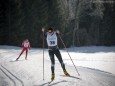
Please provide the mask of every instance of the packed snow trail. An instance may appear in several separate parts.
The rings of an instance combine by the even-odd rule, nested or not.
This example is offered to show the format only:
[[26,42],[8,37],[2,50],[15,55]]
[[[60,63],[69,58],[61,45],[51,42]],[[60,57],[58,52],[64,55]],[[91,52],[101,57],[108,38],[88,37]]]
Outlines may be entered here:
[[[5,49],[0,49],[0,86],[49,86],[47,85],[52,86],[115,86],[115,75],[114,75],[110,73],[105,72],[93,69],[88,68],[78,67],[77,68],[80,74],[80,76],[78,76],[78,75],[74,67],[74,66],[65,65],[67,70],[70,74],[72,76],[68,77],[65,77],[63,73],[63,71],[60,64],[57,62],[56,61],[55,68],[55,80],[49,84],[49,83],[51,79],[51,70],[50,65],[51,67],[51,62],[50,62],[47,50],[45,50],[45,60],[44,77],[44,81],[43,78],[43,60],[42,49],[32,49],[28,52],[32,53],[28,55],[28,60],[25,60],[25,54],[21,56],[19,61],[12,61],[15,60],[17,58],[21,51],[22,50],[17,47],[11,47],[13,48]],[[62,54],[64,53],[62,52],[61,52]]]

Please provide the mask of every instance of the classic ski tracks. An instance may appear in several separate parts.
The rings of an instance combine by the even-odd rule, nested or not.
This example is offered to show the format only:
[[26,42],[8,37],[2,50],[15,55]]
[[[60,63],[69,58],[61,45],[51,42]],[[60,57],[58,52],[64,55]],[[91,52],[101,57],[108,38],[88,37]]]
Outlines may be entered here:
[[15,86],[24,86],[24,84],[22,80],[21,80],[16,76],[12,73],[6,68],[2,65],[0,65],[0,69],[11,81],[14,85]]

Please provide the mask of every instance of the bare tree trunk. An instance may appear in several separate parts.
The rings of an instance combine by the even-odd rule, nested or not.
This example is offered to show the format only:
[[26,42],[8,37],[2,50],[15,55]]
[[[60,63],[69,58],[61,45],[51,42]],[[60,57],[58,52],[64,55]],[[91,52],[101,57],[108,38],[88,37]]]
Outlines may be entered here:
[[76,32],[77,33],[75,37],[76,38],[77,36],[77,46],[80,46],[79,34],[79,21],[77,21],[77,25]]
[[76,32],[75,34],[76,28],[76,23],[73,31],[73,42],[72,46],[74,47],[76,45],[74,44],[75,42],[75,36]]
[[[75,23],[73,24],[75,24],[73,32],[73,45],[72,45],[74,48],[75,44],[76,32],[78,33],[79,29],[78,31],[79,27],[79,20],[78,16],[79,10],[79,0],[78,0],[76,4],[75,11]],[[80,43],[79,38],[79,34],[77,34],[77,37],[78,47]]]

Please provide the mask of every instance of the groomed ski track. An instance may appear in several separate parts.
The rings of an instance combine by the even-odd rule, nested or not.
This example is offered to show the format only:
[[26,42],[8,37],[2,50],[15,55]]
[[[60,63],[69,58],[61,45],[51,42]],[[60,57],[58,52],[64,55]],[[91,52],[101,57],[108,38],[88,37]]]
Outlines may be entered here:
[[45,55],[44,74],[44,81],[43,78],[43,58],[42,49],[37,49],[31,50],[29,51],[28,60],[25,60],[25,54],[21,56],[19,61],[15,61],[14,59],[16,59],[20,53],[21,51],[21,49],[17,48],[15,49],[0,49],[0,86],[49,86],[47,85],[52,86],[115,86],[115,75],[113,75],[113,74],[101,71],[87,68],[79,67],[77,67],[78,70],[80,74],[80,76],[79,77],[74,67],[72,66],[66,65],[66,68],[68,72],[69,72],[72,77],[66,77],[62,75],[64,75],[61,67],[59,63],[56,63],[55,68],[55,80],[49,84],[51,76],[51,72],[50,65],[51,65],[50,60],[46,59],[49,58],[47,50],[45,50]]

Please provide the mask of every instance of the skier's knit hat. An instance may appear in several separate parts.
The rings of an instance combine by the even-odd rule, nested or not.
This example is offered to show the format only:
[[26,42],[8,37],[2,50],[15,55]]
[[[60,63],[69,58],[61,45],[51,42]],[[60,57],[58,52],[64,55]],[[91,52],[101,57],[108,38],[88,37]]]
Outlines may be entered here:
[[49,33],[53,32],[53,28],[49,27],[51,28],[48,28],[48,31]]

